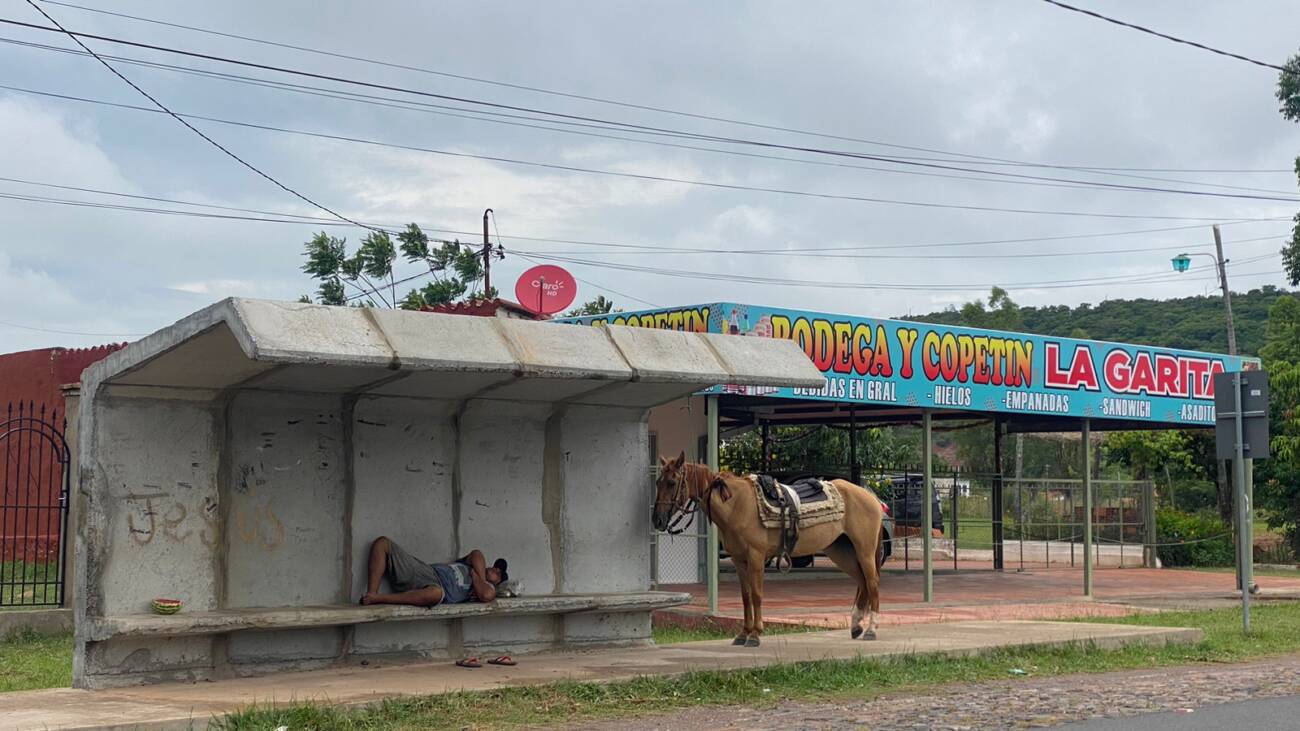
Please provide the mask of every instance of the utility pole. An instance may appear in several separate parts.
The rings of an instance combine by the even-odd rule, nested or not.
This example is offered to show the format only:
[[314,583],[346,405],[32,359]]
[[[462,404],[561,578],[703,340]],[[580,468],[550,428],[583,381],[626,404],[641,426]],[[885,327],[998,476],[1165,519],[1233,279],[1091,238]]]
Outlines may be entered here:
[[1217,255],[1216,259],[1225,308],[1229,355],[1237,355],[1237,344],[1230,295],[1226,275],[1226,271],[1219,226],[1216,224],[1212,226]]
[[[1217,253],[1212,257],[1215,261],[1224,302],[1229,355],[1236,356],[1238,352],[1236,335],[1231,303],[1231,298],[1226,273],[1226,260],[1223,253],[1221,235],[1219,227],[1216,223],[1212,228]],[[1234,499],[1239,502],[1246,499],[1242,495],[1250,495],[1253,491],[1249,484],[1238,484],[1245,478],[1237,479],[1240,473],[1234,464],[1233,476],[1234,488]],[[1174,270],[1180,272],[1189,271],[1190,256],[1212,256],[1204,253],[1188,254],[1184,253],[1172,258]],[[1219,486],[1227,485],[1228,477],[1225,461],[1217,459]],[[1247,519],[1244,526],[1239,518],[1237,528],[1239,534],[1248,536],[1251,528]],[[1242,543],[1246,550],[1251,550],[1251,543],[1247,541]],[[1239,588],[1242,576],[1239,568],[1237,578]],[[1233,515],[1240,516],[1241,510],[1232,510]],[[1252,583],[1251,591],[1258,589]]]
[[[490,267],[491,257],[493,252],[489,237],[489,215],[493,215],[493,209],[487,208],[483,215],[483,247],[482,254],[484,270],[484,295],[486,299],[491,293],[490,279]],[[1216,228],[1216,240],[1217,238],[1217,226]]]

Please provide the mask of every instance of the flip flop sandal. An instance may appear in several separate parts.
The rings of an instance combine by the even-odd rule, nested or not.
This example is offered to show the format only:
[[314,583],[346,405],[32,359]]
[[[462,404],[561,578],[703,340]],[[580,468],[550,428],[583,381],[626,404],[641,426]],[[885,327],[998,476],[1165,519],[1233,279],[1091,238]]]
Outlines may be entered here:
[[455,662],[455,666],[466,668],[481,668],[482,666],[478,658],[474,657],[461,659]]
[[490,664],[504,666],[516,666],[517,662],[507,655],[504,655],[487,661]]

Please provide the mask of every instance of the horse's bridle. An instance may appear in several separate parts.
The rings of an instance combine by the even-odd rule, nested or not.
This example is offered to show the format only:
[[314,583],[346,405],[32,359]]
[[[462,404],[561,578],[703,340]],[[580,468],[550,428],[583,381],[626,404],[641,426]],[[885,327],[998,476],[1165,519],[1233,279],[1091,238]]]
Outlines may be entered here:
[[[695,498],[689,495],[689,488],[685,465],[683,465],[674,477],[673,493],[671,501],[675,514],[664,532],[674,536],[683,533],[692,523],[699,506]],[[679,526],[684,519],[686,523]]]

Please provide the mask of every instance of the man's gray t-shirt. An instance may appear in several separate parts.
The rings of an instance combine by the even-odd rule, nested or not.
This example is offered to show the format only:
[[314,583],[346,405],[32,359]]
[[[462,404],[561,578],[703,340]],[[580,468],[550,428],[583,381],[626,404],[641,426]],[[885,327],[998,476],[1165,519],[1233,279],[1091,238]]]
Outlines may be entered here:
[[439,578],[444,592],[444,603],[461,603],[467,601],[472,593],[471,570],[467,564],[459,562],[434,564],[432,566]]

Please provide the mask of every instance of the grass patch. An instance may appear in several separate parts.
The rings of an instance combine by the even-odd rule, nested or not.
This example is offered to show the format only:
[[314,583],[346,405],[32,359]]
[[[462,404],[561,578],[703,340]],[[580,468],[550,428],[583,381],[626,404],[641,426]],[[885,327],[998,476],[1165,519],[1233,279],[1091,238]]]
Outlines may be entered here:
[[625,717],[701,705],[742,704],[761,707],[786,699],[810,700],[865,699],[891,692],[924,689],[950,683],[1008,679],[1011,669],[1023,669],[1030,677],[1167,665],[1231,662],[1300,650],[1300,604],[1269,604],[1252,609],[1254,634],[1244,638],[1240,631],[1240,614],[1234,610],[1165,613],[1097,621],[1123,624],[1201,627],[1205,640],[1194,646],[1148,647],[1103,650],[1087,647],[998,651],[974,657],[950,658],[920,656],[882,662],[859,660],[800,663],[741,670],[697,672],[673,678],[644,678],[605,684],[568,682],[537,687],[450,694],[413,699],[398,699],[359,709],[307,706],[278,709],[251,709],[216,721],[212,728],[224,731],[288,728],[381,731],[407,729],[511,727],[567,724],[583,720]]
[[0,604],[7,608],[18,606],[32,607],[53,605],[57,603],[59,571],[57,563],[13,561],[0,562]]
[[41,689],[57,687],[70,687],[72,667],[72,638],[70,634],[42,635],[28,631],[16,634],[0,641],[0,692]]
[[[1300,570],[1287,569],[1283,568],[1263,568],[1257,566],[1253,568],[1253,575],[1257,577],[1262,576],[1288,578],[1300,580]],[[1226,567],[1178,567],[1178,570],[1190,570],[1214,573],[1226,573],[1235,575],[1235,567],[1230,566]]]
[[[986,516],[981,523],[978,519],[972,519],[970,523],[959,520],[957,527],[957,545],[959,549],[991,550],[993,546],[993,527]],[[946,534],[948,538],[952,538],[952,528],[950,519],[945,521]]]

